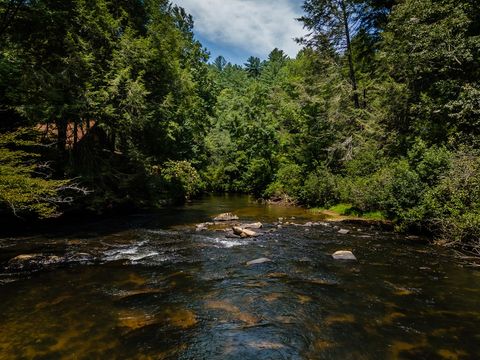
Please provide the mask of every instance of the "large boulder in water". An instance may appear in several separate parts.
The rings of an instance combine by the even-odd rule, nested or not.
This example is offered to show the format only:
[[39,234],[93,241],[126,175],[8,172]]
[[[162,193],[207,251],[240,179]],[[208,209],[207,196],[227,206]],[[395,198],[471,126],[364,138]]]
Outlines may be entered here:
[[343,251],[337,251],[331,255],[336,260],[353,260],[353,261],[357,260],[354,254],[350,251],[341,250]]
[[223,213],[218,215],[212,220],[217,221],[232,221],[237,220],[240,218],[232,213]]

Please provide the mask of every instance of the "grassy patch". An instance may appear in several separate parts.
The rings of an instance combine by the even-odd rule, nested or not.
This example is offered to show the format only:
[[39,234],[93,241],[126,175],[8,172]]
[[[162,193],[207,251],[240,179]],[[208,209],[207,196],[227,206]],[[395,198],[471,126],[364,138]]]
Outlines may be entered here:
[[312,212],[316,213],[320,213],[327,210],[334,212],[342,216],[354,216],[363,218],[371,220],[386,220],[386,217],[384,213],[380,211],[375,211],[367,212],[363,213],[357,209],[356,209],[350,204],[341,203],[343,204],[338,204],[333,206],[329,208],[322,208],[320,207],[308,209]]
[[348,204],[339,204],[329,208],[328,210],[335,212],[341,215],[357,215],[357,212],[353,209],[352,205]]
[[364,218],[371,220],[387,220],[387,219],[384,213],[380,211],[371,211],[373,212],[368,212],[361,214],[361,217]]

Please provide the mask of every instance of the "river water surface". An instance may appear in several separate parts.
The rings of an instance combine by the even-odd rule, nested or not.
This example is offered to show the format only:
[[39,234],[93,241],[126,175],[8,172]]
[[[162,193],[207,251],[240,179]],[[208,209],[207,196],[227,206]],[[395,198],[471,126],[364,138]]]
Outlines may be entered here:
[[[480,271],[465,266],[446,250],[407,240],[401,236],[366,226],[322,222],[318,216],[301,209],[256,204],[244,196],[210,196],[183,207],[151,214],[130,216],[72,228],[36,237],[0,239],[0,359],[480,359]],[[215,227],[204,231],[196,231],[195,224],[211,220],[212,216],[227,211],[237,214],[241,222],[262,221],[261,237],[247,239],[231,238]],[[359,260],[355,262],[335,261],[330,255],[337,250],[352,250]],[[23,259],[44,259],[38,263],[10,260],[21,254],[31,254]],[[269,258],[270,262],[252,265],[246,263],[257,258]],[[277,227],[278,217],[294,224]],[[338,226],[351,231],[345,235],[338,234]],[[309,221],[319,222],[313,226],[299,226]]]

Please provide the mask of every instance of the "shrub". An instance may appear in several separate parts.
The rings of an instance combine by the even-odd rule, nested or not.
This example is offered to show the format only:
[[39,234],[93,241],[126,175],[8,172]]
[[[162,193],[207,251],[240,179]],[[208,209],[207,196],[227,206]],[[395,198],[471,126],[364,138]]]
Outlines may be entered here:
[[385,165],[385,158],[383,153],[377,148],[376,144],[372,143],[367,143],[357,150],[355,155],[353,159],[345,163],[345,167],[346,175],[350,177],[354,177],[365,176],[372,174],[379,170],[381,167]]
[[376,211],[376,210],[383,211],[391,218],[402,218],[405,211],[417,205],[422,193],[422,185],[418,176],[410,167],[406,160],[401,160],[382,168],[370,176],[364,177],[358,177],[350,181],[346,181],[347,190],[342,191],[347,196],[350,203],[356,208],[363,212]]
[[480,156],[472,151],[462,151],[454,156],[449,171],[444,175],[436,186],[427,191],[421,205],[417,210],[417,219],[411,217],[410,222],[416,221],[420,218],[424,225],[446,244],[451,245],[456,245],[461,243],[468,248],[476,249],[477,253],[480,253]]
[[174,201],[183,201],[188,199],[196,194],[201,190],[202,186],[199,175],[194,167],[187,161],[167,161],[160,170],[160,174],[163,185]]
[[253,159],[249,163],[245,172],[242,177],[242,181],[245,191],[249,192],[258,197],[262,196],[272,178],[272,171],[271,167],[269,163],[266,159]]
[[303,172],[302,168],[298,165],[293,163],[283,163],[280,167],[275,176],[275,181],[269,185],[264,194],[268,197],[273,197],[278,196],[287,195],[295,199],[300,199],[303,182]]
[[301,197],[302,202],[310,206],[315,206],[328,207],[337,203],[340,198],[337,178],[328,170],[326,166],[318,167],[314,172],[312,172],[308,175],[305,181],[302,192]]
[[421,140],[418,139],[408,154],[408,159],[412,168],[418,175],[421,181],[425,183],[428,186],[432,186],[436,184],[440,178],[440,176],[446,173],[450,166],[452,154],[443,146],[438,147],[438,146],[427,147],[425,143]]

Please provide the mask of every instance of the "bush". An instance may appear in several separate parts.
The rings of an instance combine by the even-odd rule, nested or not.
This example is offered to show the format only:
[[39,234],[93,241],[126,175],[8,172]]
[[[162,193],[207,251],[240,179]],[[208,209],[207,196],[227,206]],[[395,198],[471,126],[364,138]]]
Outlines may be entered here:
[[275,181],[269,185],[264,194],[268,197],[277,197],[281,196],[286,195],[295,199],[299,199],[301,195],[303,178],[303,172],[302,168],[298,165],[293,163],[283,163],[280,167],[275,176]]
[[467,247],[476,249],[480,254],[480,156],[471,151],[461,151],[453,157],[449,171],[440,179],[438,185],[427,191],[421,204],[417,210],[417,217],[407,219],[412,222],[420,220],[431,231],[446,244],[453,245],[462,244]]
[[408,154],[408,159],[412,168],[418,175],[421,181],[425,183],[428,186],[434,186],[439,180],[441,175],[445,174],[448,170],[450,166],[452,154],[443,146],[440,147],[434,146],[427,148],[426,143],[418,139]]
[[355,177],[371,175],[377,171],[383,166],[385,165],[385,158],[383,152],[379,150],[375,144],[371,143],[367,143],[357,150],[355,155],[353,159],[345,163],[346,176],[351,177]]
[[190,198],[196,194],[201,190],[202,186],[199,175],[194,167],[187,161],[167,161],[160,170],[160,174],[163,185],[174,201],[184,201]]
[[310,206],[328,207],[337,203],[340,199],[340,197],[337,178],[324,166],[318,168],[313,172],[308,175],[305,181],[302,192],[301,197],[302,202]]
[[417,205],[422,193],[423,187],[418,175],[413,171],[405,160],[401,160],[382,168],[370,176],[366,177],[358,177],[350,181],[346,181],[348,189],[342,191],[353,206],[363,212],[366,212],[378,210],[383,211],[391,218],[401,219],[404,215],[405,211]]
[[269,163],[266,159],[254,159],[249,162],[246,172],[242,175],[242,181],[245,191],[249,192],[258,197],[262,196],[268,185],[272,179],[272,171],[271,167]]

